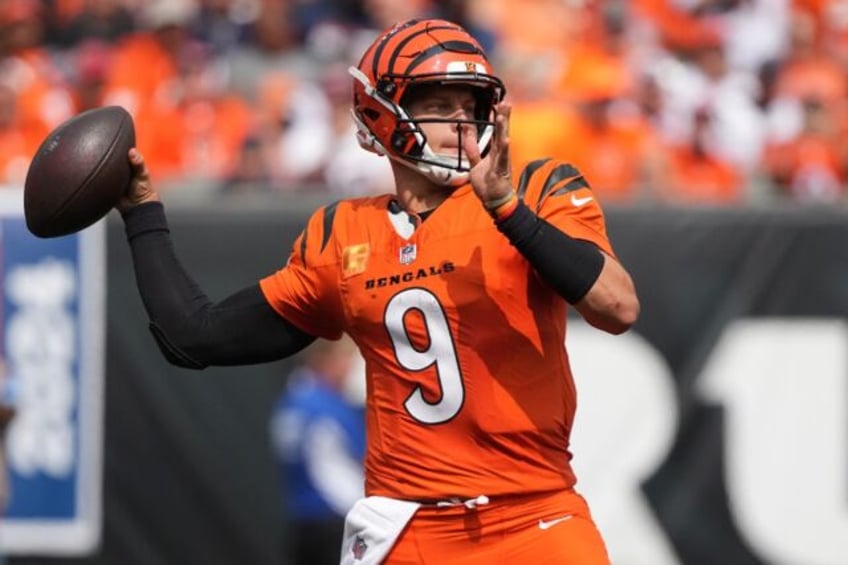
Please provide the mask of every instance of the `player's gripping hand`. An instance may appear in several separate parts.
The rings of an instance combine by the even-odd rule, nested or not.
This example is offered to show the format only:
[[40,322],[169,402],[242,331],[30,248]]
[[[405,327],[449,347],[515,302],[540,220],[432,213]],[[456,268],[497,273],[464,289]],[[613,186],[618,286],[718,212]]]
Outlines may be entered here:
[[482,158],[477,143],[476,128],[467,126],[463,128],[463,150],[468,158],[471,166],[469,178],[474,191],[487,208],[496,207],[499,202],[506,201],[514,191],[511,175],[511,167],[509,151],[509,120],[512,106],[505,102],[500,102],[494,107],[495,123],[494,132],[489,151],[485,158]]
[[128,156],[133,172],[131,180],[126,193],[115,206],[118,211],[123,214],[131,208],[140,204],[147,202],[159,201],[158,193],[154,190],[144,158],[137,149],[133,148],[128,151]]

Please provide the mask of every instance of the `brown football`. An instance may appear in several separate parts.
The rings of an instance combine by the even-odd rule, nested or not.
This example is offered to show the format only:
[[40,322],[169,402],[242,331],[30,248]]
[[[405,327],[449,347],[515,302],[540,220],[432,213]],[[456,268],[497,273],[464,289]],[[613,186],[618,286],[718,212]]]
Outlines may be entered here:
[[64,122],[48,135],[38,149],[29,166],[24,187],[24,210],[27,227],[34,235],[44,238],[57,237],[77,232],[93,224],[106,215],[126,192],[132,173],[127,153],[135,144],[135,130],[131,115],[120,106],[107,106],[83,112]]

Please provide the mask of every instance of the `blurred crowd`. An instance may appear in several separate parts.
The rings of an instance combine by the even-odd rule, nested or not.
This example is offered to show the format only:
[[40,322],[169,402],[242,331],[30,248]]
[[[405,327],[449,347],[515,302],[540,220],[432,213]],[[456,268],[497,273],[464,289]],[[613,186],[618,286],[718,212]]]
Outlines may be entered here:
[[358,148],[349,114],[351,83],[346,71],[380,30],[397,21],[420,15],[441,16],[461,23],[481,41],[506,84],[513,111],[511,146],[516,164],[545,155],[565,159],[580,167],[600,198],[615,203],[661,202],[701,205],[736,205],[775,199],[823,203],[845,201],[848,188],[848,0],[146,0],[0,0],[0,186],[22,185],[30,159],[46,133],[73,114],[100,105],[121,104],[134,115],[138,143],[159,183],[168,190],[297,192],[307,190],[347,196],[393,190],[387,161]]

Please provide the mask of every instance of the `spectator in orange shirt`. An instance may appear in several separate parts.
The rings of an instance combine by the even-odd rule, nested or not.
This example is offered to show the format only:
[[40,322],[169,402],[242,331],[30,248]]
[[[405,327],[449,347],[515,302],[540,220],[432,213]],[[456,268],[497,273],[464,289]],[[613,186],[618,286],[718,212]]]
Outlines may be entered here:
[[810,97],[803,104],[804,115],[802,131],[795,137],[785,142],[772,144],[768,149],[764,165],[767,172],[781,194],[797,201],[810,202],[832,202],[843,197],[846,192],[846,179],[848,175],[848,151],[846,151],[846,140],[828,107],[821,101]]
[[140,19],[144,29],[119,43],[115,50],[106,78],[104,90],[104,104],[117,104],[127,109],[135,118],[138,146],[147,155],[149,166],[163,178],[169,178],[179,174],[180,166],[179,154],[173,149],[178,140],[168,132],[170,124],[161,121],[163,109],[174,107],[169,92],[179,80],[180,67],[179,58],[190,39],[189,24],[197,12],[197,5],[191,0],[153,0],[141,8]]
[[73,89],[77,111],[83,111],[103,105],[103,100],[106,77],[110,67],[112,54],[111,45],[99,39],[91,39],[83,42],[71,51],[74,84]]
[[825,106],[823,110],[836,122],[846,123],[848,112],[848,69],[844,69],[826,48],[826,44],[822,36],[822,23],[816,13],[807,9],[808,2],[799,2],[802,6],[797,6],[793,13],[791,22],[789,48],[784,58],[774,63],[764,83],[768,87],[763,105],[769,120],[769,145],[773,153],[778,146],[784,146],[801,135],[808,110],[804,107],[806,101],[814,100]]
[[662,184],[662,152],[655,132],[636,104],[627,98],[628,78],[616,67],[597,67],[594,73],[585,75],[581,85],[575,85],[570,93],[578,111],[572,139],[561,147],[557,157],[570,159],[592,182],[593,191],[603,201],[623,203],[636,201],[650,195],[650,191]]
[[16,108],[16,97],[12,89],[0,82],[0,187],[9,186],[23,186],[29,162],[36,151],[41,141],[48,133],[47,128],[40,122],[27,122],[22,119]]
[[832,57],[824,47],[820,25],[813,14],[802,10],[796,10],[792,17],[790,33],[790,50],[778,68],[775,88],[777,97],[789,97],[797,100],[813,97],[828,105],[843,105],[848,96],[848,70]]
[[550,155],[562,153],[575,138],[573,132],[576,121],[576,114],[574,109],[564,98],[553,94],[553,82],[557,77],[551,75],[549,59],[530,50],[518,47],[500,52],[498,63],[505,80],[509,85],[507,97],[512,105],[512,119],[510,133],[511,154],[514,163],[521,166],[542,155]]
[[843,65],[848,65],[848,20],[845,16],[846,6],[844,0],[792,0],[793,7],[797,10],[807,12],[814,17],[820,30],[822,44],[833,58]]
[[706,42],[711,41],[716,32],[714,24],[696,14],[698,2],[688,4],[693,7],[688,8],[678,2],[672,2],[668,0],[633,0],[633,9],[640,19],[648,24],[654,29],[660,43],[664,48],[680,56],[684,56],[694,49],[698,48]]
[[[523,163],[540,155],[567,160],[584,172],[601,201],[632,202],[647,193],[647,188],[660,182],[659,152],[655,133],[635,103],[628,99],[632,87],[626,33],[621,11],[596,6],[571,25],[578,27],[577,34],[587,40],[585,45],[550,45],[548,52],[526,45],[500,51],[501,65],[506,72],[510,86],[507,96],[514,105],[510,136],[514,162]],[[568,64],[561,70],[557,67],[558,53],[565,53]],[[593,44],[595,40],[602,41],[601,45]]]
[[581,40],[568,53],[566,65],[557,88],[567,97],[571,91],[582,91],[586,83],[593,83],[601,72],[619,82],[618,88],[630,87],[631,71],[630,67],[631,45],[628,34],[626,7],[619,2],[601,3],[593,2],[591,7],[587,8],[585,28],[580,33]]
[[552,62],[553,70],[558,73],[561,69],[561,56],[566,55],[574,45],[579,44],[580,31],[584,24],[583,14],[586,8],[577,2],[565,2],[561,0],[467,0],[465,15],[478,28],[491,31],[495,37],[495,46],[498,52],[505,53],[514,49],[524,52],[539,55],[550,52],[558,59]]
[[236,167],[241,149],[249,134],[253,121],[253,114],[245,101],[226,90],[226,81],[215,65],[206,46],[195,42],[184,46],[180,59],[180,74],[156,106],[149,110],[150,121],[145,145],[154,146],[160,165],[169,167],[163,177],[172,184],[223,179],[231,175]]
[[252,120],[251,113],[245,101],[227,92],[225,79],[214,65],[207,48],[192,37],[191,25],[198,13],[198,5],[192,0],[156,0],[142,7],[141,20],[145,29],[122,43],[114,55],[107,80],[105,102],[120,104],[134,115],[137,127],[138,147],[146,153],[150,168],[169,184],[191,181],[224,178],[234,171],[241,148],[248,135]]
[[6,0],[0,4],[0,80],[12,89],[16,98],[16,111],[25,128],[46,127],[49,131],[71,117],[74,112],[72,95],[48,50],[42,46],[45,8],[42,0]]
[[710,152],[707,138],[711,130],[709,123],[713,118],[708,109],[703,108],[696,113],[692,139],[690,143],[669,149],[668,178],[663,188],[663,196],[666,201],[687,204],[715,204],[720,205],[737,204],[743,200],[744,180],[735,168],[728,162]]

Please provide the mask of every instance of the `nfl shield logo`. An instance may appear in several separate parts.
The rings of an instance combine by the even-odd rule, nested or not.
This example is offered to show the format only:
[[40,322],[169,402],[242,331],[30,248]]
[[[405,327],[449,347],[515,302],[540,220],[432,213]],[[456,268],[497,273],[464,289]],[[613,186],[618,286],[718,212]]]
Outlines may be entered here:
[[401,264],[407,265],[413,262],[416,258],[417,251],[415,244],[408,244],[400,249],[400,253],[399,255]]
[[363,559],[364,554],[368,547],[364,539],[360,536],[356,536],[354,543],[351,550],[356,561]]

